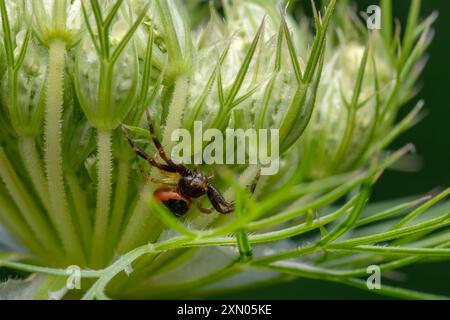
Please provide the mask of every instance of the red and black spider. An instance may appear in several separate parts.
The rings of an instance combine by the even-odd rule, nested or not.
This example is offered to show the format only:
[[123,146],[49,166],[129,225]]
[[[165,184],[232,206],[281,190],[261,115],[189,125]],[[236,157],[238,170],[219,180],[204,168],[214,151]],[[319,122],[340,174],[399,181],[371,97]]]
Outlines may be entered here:
[[[157,153],[164,162],[159,164],[155,158],[150,156],[136,146],[135,142],[130,138],[127,130],[123,128],[125,136],[136,154],[153,166],[159,169],[166,179],[156,179],[147,177],[151,182],[163,184],[165,186],[154,191],[154,197],[160,201],[172,212],[178,217],[184,216],[192,206],[193,199],[197,199],[197,205],[200,211],[204,213],[211,213],[212,209],[203,208],[202,203],[202,197],[206,195],[216,211],[223,214],[228,214],[234,211],[234,204],[226,200],[223,196],[210,182],[208,177],[202,172],[197,170],[193,171],[181,164],[176,164],[166,153],[161,143],[155,133],[151,116],[147,110],[147,119],[150,132],[153,143],[157,149]],[[252,194],[256,186],[256,179],[251,188]]]

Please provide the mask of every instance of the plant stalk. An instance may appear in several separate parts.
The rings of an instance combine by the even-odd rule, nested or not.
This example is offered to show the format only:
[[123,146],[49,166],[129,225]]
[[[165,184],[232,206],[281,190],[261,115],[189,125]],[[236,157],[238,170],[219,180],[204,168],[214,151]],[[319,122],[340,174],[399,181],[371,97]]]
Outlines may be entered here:
[[64,248],[70,259],[76,262],[84,263],[85,258],[70,215],[68,209],[63,176],[62,161],[62,125],[64,85],[66,46],[63,41],[56,39],[49,44],[49,62],[46,92],[45,138],[46,145],[45,152],[45,159],[50,205],[50,217],[63,243]]
[[87,254],[87,256],[92,244],[91,242],[93,229],[93,224],[90,218],[87,203],[86,197],[80,185],[78,178],[75,173],[67,173],[67,183],[73,202],[73,204],[79,226],[78,225],[81,238],[83,242],[84,248]]
[[7,192],[0,185],[0,207],[2,210],[0,214],[0,223],[4,225],[11,233],[14,236],[19,240],[19,242],[29,248],[32,253],[45,256],[47,252],[44,247],[40,244],[38,239],[22,217],[15,205],[10,200],[7,196]]
[[34,137],[22,137],[19,141],[19,147],[23,162],[33,184],[45,208],[49,211],[49,203],[48,188],[47,183],[45,179],[45,174],[41,163],[41,159],[38,153]]
[[98,267],[102,267],[105,262],[105,256],[107,235],[107,231],[109,223],[111,205],[112,185],[112,172],[113,168],[112,159],[112,132],[99,130],[98,133],[98,175],[97,198],[97,208],[95,220],[93,246],[91,259],[94,266]]
[[[163,230],[157,219],[148,214],[149,206],[146,200],[147,195],[154,191],[153,186],[147,185],[143,189],[135,209],[132,214],[130,221],[119,244],[119,252],[123,253],[128,251],[139,245],[141,245],[150,239],[154,241],[158,238],[161,231]],[[172,145],[171,136],[173,131],[181,127],[188,91],[188,77],[182,76],[176,80],[172,101],[170,105],[163,137],[162,143],[169,156]],[[143,226],[152,226],[152,231],[150,231]]]
[[116,245],[121,233],[125,212],[125,207],[127,202],[128,194],[128,187],[130,175],[130,168],[128,163],[123,161],[119,161],[118,170],[118,175],[114,197],[114,201],[111,222],[109,233],[110,234],[108,246],[109,248],[109,252],[113,253],[115,245]]
[[20,179],[17,175],[6,154],[2,148],[0,148],[0,176],[4,183],[10,195],[27,223],[33,231],[46,250],[53,252],[59,257],[63,254],[58,246],[58,241],[51,227],[47,222],[28,191],[22,183]]

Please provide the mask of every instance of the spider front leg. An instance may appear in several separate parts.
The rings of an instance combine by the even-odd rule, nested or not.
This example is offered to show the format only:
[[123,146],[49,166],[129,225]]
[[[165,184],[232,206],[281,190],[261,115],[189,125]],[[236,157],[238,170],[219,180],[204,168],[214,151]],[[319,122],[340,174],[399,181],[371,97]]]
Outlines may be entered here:
[[170,166],[165,164],[158,163],[154,158],[150,156],[144,151],[138,148],[136,144],[131,138],[129,135],[128,131],[126,128],[122,127],[122,131],[130,146],[132,148],[136,155],[148,162],[151,165],[159,169],[159,170],[174,173],[176,172],[176,170]]
[[180,164],[176,164],[166,153],[164,149],[155,132],[151,115],[149,111],[147,109],[146,113],[148,125],[152,140],[158,152],[158,153],[162,160],[164,160],[167,164],[169,166],[176,172],[183,176],[187,176],[189,174],[189,170],[184,166]]
[[178,181],[179,180],[172,176],[171,177],[171,173],[168,173],[164,171],[161,171],[162,174],[168,178],[157,179],[150,176],[145,172],[144,168],[140,165],[138,165],[140,173],[144,178],[145,180],[150,181],[153,183],[162,184],[164,185],[177,187]]
[[256,175],[254,180],[253,180],[252,184],[249,189],[251,195],[253,195],[255,193],[257,185],[260,179],[261,175],[261,170],[258,170],[257,175]]
[[[235,207],[233,202],[228,202],[223,196],[212,184],[208,184],[208,188],[207,193],[209,199],[215,209],[219,212],[223,214],[228,214],[234,211]],[[261,171],[259,170],[249,189],[250,194],[253,195],[255,191],[261,175]]]
[[234,211],[234,203],[226,201],[222,194],[213,186],[213,185],[209,184],[208,185],[207,195],[211,203],[216,211],[223,214],[228,214]]
[[197,206],[200,212],[207,214],[213,213],[211,212],[214,210],[207,208],[205,208],[203,207],[202,198],[198,198],[197,201]]

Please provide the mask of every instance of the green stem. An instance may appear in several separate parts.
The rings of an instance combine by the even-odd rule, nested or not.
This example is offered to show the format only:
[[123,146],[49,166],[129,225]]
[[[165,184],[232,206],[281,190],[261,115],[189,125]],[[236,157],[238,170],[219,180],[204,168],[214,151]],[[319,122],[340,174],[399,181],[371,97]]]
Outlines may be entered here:
[[54,22],[53,28],[63,30],[65,29],[66,22],[67,18],[66,19],[67,6],[67,2],[66,0],[63,0],[59,1],[54,1],[53,4],[53,24]]
[[349,149],[355,128],[356,122],[356,109],[348,110],[347,123],[341,142],[330,164],[328,170],[327,168],[329,174],[333,173],[333,171],[337,169],[339,170],[341,165],[342,165],[342,161]]
[[113,211],[111,220],[109,244],[110,248],[109,251],[112,252],[119,238],[122,228],[127,200],[128,196],[128,189],[130,174],[130,168],[128,163],[120,160],[118,167],[118,175],[114,197]]
[[243,271],[245,265],[239,262],[232,262],[232,263],[198,278],[193,279],[178,283],[171,283],[159,286],[157,285],[150,288],[146,284],[141,282],[140,287],[131,289],[130,296],[135,298],[142,297],[149,299],[170,299],[196,296],[199,293],[205,288],[213,284],[232,277],[235,276]]
[[405,225],[419,215],[423,213],[428,210],[447,197],[450,193],[450,188],[448,188],[441,193],[420,206],[420,207],[416,209],[410,213],[400,221],[399,222],[394,224],[389,230],[394,230],[400,228]]
[[112,184],[112,172],[113,168],[112,159],[112,131],[102,131],[98,130],[98,175],[96,216],[95,218],[94,237],[92,253],[92,262],[94,266],[101,267],[105,262],[105,257],[107,232],[109,221],[111,204]]
[[408,19],[404,34],[404,37],[402,45],[402,50],[401,55],[399,59],[398,66],[399,74],[404,69],[405,64],[408,57],[411,53],[411,49],[413,46],[415,39],[415,29],[417,25],[417,22],[419,18],[421,5],[421,0],[412,0],[408,16]]
[[78,179],[75,173],[68,173],[67,176],[67,184],[69,188],[76,214],[79,227],[85,250],[87,253],[90,249],[91,245],[91,240],[93,228],[91,220],[90,221],[89,210],[87,204],[86,196],[81,187]]
[[45,143],[46,141],[45,156],[46,169],[48,184],[48,191],[50,202],[50,217],[63,243],[64,248],[71,261],[84,262],[84,256],[79,239],[76,234],[68,209],[63,177],[62,162],[62,148],[61,144],[62,138],[62,125],[64,81],[66,46],[64,42],[59,40],[53,40],[49,46],[49,62],[46,92],[47,99],[46,103],[45,132]]
[[390,0],[383,0],[381,1],[382,13],[383,11],[382,18],[382,31],[384,39],[388,47],[390,46],[392,42],[393,28],[393,18],[392,5],[392,1]]
[[168,110],[169,110],[164,130],[164,134],[162,142],[170,156],[170,151],[173,145],[173,141],[171,139],[172,133],[176,130],[182,128],[182,121],[184,114],[184,110],[186,106],[186,102],[188,95],[188,77],[182,76],[176,81],[172,101]]
[[[237,231],[236,236],[237,245],[240,255],[241,259],[245,262],[250,261],[253,256],[253,252],[252,247],[249,241],[248,232],[248,228],[243,228]],[[236,188],[235,195],[235,214],[237,220],[245,218],[245,208],[243,204],[244,199],[241,193]]]
[[[141,245],[150,239],[157,240],[162,229],[161,225],[153,215],[149,215],[148,209],[147,196],[154,191],[153,186],[149,185],[143,188],[140,197],[128,223],[123,236],[119,244],[119,252],[123,253],[128,251],[139,245]],[[182,127],[181,125],[188,92],[188,77],[182,76],[176,81],[172,101],[170,105],[163,137],[162,143],[169,155],[172,145],[171,136],[173,131]]]
[[239,251],[240,254],[243,261],[250,261],[253,255],[252,247],[249,241],[248,236],[248,230],[246,229],[242,229],[237,232],[236,236],[237,244]]
[[51,227],[47,222],[28,191],[22,183],[20,179],[15,172],[3,149],[0,147],[0,176],[5,184],[6,188],[28,224],[44,247],[51,252],[54,252],[56,256],[60,257],[62,254],[58,247],[58,241]]
[[[258,265],[257,268],[262,269],[267,269],[281,272],[300,277],[314,279],[323,281],[325,280],[340,283],[361,289],[367,291],[368,289],[366,281],[360,279],[338,276],[333,273],[333,272],[322,269],[317,270],[314,267],[298,265],[294,267],[287,267],[276,265]],[[440,299],[447,299],[447,297],[429,294],[416,291],[394,287],[383,284],[381,289],[372,291],[375,293],[397,298],[408,299],[433,299],[431,300]]]
[[[102,60],[100,66],[99,94],[98,95],[98,112],[100,121],[104,119],[105,120],[111,118],[110,114],[110,110],[112,89],[111,90],[113,78],[112,71],[113,73],[113,67],[108,60]],[[95,127],[99,128],[99,125],[103,125],[100,123]],[[111,129],[101,128],[106,131]]]
[[26,222],[21,216],[16,207],[8,198],[4,189],[0,186],[0,223],[4,225],[22,244],[29,248],[31,252],[40,256],[45,256],[45,248],[41,246],[41,245],[35,235]]
[[[217,225],[219,226],[225,223],[227,216],[225,215],[220,215],[212,214],[210,215],[200,215],[193,220],[192,224],[195,229],[205,229],[208,227]],[[260,167],[253,165],[246,168],[239,177],[237,185],[241,186],[249,186],[255,178]],[[234,197],[234,188],[230,187],[223,194],[225,198],[232,200]]]
[[97,298],[99,294],[104,294],[104,290],[110,281],[127,267],[131,265],[135,260],[145,254],[153,254],[153,247],[145,245],[147,246],[140,247],[128,253],[105,270],[105,272],[94,284],[86,293],[83,297],[83,300],[89,300]]
[[43,276],[39,279],[39,283],[36,287],[30,299],[40,301],[54,300],[58,300],[62,299],[66,295],[69,290],[66,286],[68,280],[66,277],[62,277],[50,275],[46,275],[48,276]]
[[135,209],[127,224],[122,237],[119,242],[117,249],[119,253],[123,254],[136,247],[143,244],[147,241],[153,242],[157,240],[163,229],[163,225],[159,222],[158,218],[150,213],[148,204],[145,195],[151,194],[154,190],[153,186],[147,184],[141,192],[141,194]]
[[45,174],[41,163],[41,159],[38,153],[34,137],[22,137],[19,141],[19,147],[25,167],[38,194],[45,208],[49,211],[49,205],[48,188],[47,183],[45,179]]

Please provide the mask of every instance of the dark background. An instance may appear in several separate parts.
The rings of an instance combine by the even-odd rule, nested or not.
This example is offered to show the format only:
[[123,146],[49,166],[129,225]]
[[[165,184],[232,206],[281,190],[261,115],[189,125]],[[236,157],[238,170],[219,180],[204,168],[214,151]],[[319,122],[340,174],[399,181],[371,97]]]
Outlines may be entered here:
[[[429,52],[429,61],[421,79],[422,90],[410,105],[409,109],[420,99],[424,99],[428,116],[419,124],[399,139],[395,145],[399,147],[410,142],[414,143],[418,152],[424,159],[424,167],[418,172],[412,174],[396,173],[389,172],[379,184],[375,196],[381,199],[403,196],[425,192],[437,187],[449,187],[450,180],[450,81],[450,1],[444,0],[427,0],[422,2],[422,16],[424,17],[435,11],[439,12],[439,17],[435,25],[435,37]],[[396,14],[403,22],[407,16],[410,0],[394,0]],[[363,7],[374,1],[358,1]]]
[[[398,139],[393,147],[400,147],[412,141],[416,147],[417,152],[424,160],[423,168],[417,173],[386,172],[376,187],[372,200],[378,200],[391,199],[418,194],[422,194],[438,187],[450,187],[450,36],[450,0],[423,0],[422,5],[422,17],[426,17],[434,11],[439,11],[439,17],[435,25],[436,35],[429,51],[429,61],[421,78],[422,91],[404,110],[410,110],[419,99],[424,99],[428,116],[418,125]],[[268,288],[264,288],[239,294],[230,294],[222,298],[275,299],[369,299],[383,298],[375,294],[325,282],[305,280],[296,281]],[[418,265],[401,269],[407,276],[406,280],[398,285],[407,288],[450,296],[450,262],[437,264]],[[395,14],[400,20],[404,27],[410,4],[410,0],[393,0]],[[380,3],[375,0],[361,0],[357,1],[359,11],[364,11],[370,5]]]

